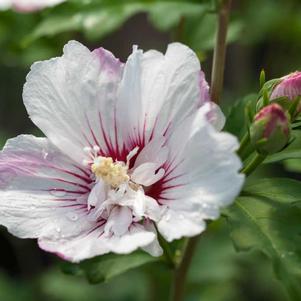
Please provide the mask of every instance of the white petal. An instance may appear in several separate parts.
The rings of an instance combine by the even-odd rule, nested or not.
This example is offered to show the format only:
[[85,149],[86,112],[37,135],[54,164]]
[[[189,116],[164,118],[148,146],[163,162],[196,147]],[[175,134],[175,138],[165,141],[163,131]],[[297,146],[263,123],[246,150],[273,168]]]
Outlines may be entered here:
[[0,10],[5,10],[11,7],[11,0],[4,0],[0,1]]
[[12,7],[16,10],[20,12],[30,12],[42,9],[46,7],[49,7],[54,6],[67,0],[42,0],[44,1],[38,0],[11,0],[12,4]]
[[205,222],[201,218],[198,212],[181,212],[169,209],[158,223],[158,230],[167,241],[170,242],[176,239],[179,239],[183,237],[189,237],[194,236],[199,234],[205,230]]
[[119,121],[123,127],[124,136],[130,136],[133,141],[147,141],[153,136],[161,136],[170,126],[174,126],[180,122],[192,112],[200,105],[200,95],[199,80],[200,64],[198,59],[194,52],[186,46],[179,43],[174,43],[169,45],[165,55],[155,51],[149,51],[144,53],[140,50],[134,50],[126,63],[120,89],[120,95],[117,108],[117,113]]
[[46,237],[50,239],[58,239],[62,236],[67,237],[78,235],[94,227],[86,218],[86,210],[85,205],[89,188],[89,175],[83,170],[77,168],[75,163],[59,152],[59,150],[49,143],[47,139],[24,135],[8,141],[0,155],[0,224],[8,228],[9,231],[15,235],[22,238],[29,238]]
[[168,154],[168,148],[164,145],[166,141],[165,136],[160,136],[162,137],[157,137],[151,140],[141,151],[137,157],[133,168],[134,169],[140,165],[144,163],[155,163],[157,164],[157,168],[161,167],[165,162],[167,160]]
[[97,182],[92,189],[89,195],[87,203],[88,203],[88,209],[90,209],[92,207],[100,206],[105,200],[106,199],[107,191],[105,183],[101,180],[98,180]]
[[23,95],[24,102],[31,119],[61,151],[75,159],[80,163],[85,159],[84,146],[98,145],[104,153],[108,153],[111,148],[117,148],[118,133],[111,130],[114,126],[114,106],[118,84],[122,73],[122,65],[112,54],[101,49],[91,52],[78,42],[71,41],[64,48],[64,56],[50,60],[36,63],[32,66],[25,85]]
[[110,204],[127,207],[131,209],[136,222],[141,221],[142,217],[149,218],[154,221],[158,221],[161,216],[162,212],[162,206],[159,206],[156,200],[146,195],[142,189],[135,191],[128,187],[126,194],[124,194],[122,198],[116,199],[115,201],[111,200]]
[[[160,204],[164,204],[172,210],[170,216],[175,217],[179,220],[179,216],[183,216],[186,224],[186,217],[194,224],[200,223],[198,228],[191,225],[191,234],[187,233],[183,234],[182,228],[169,226],[166,219],[170,220],[168,211],[165,212],[160,223],[165,225],[163,230],[166,237],[173,237],[190,236],[204,228],[203,221],[207,219],[215,219],[219,217],[220,208],[229,205],[238,194],[244,181],[244,176],[238,172],[241,168],[241,163],[235,151],[238,147],[238,143],[235,137],[229,134],[217,132],[208,122],[206,117],[206,113],[201,108],[198,112],[185,120],[170,137],[167,143],[170,150],[172,159],[169,167],[166,171],[166,175],[163,179],[162,189],[159,200]],[[168,229],[172,232],[169,236]],[[194,218],[194,214],[197,214],[197,218]],[[187,232],[189,228],[187,225]]]
[[149,186],[157,182],[164,176],[165,172],[163,168],[162,168],[157,171],[158,167],[156,163],[144,163],[137,167],[133,172],[131,176],[131,178],[135,183],[140,184],[144,186]]
[[[166,190],[164,196],[170,198],[177,198],[176,196],[181,195],[183,199],[196,198],[201,203],[212,202],[217,205],[222,206],[228,205],[235,197],[239,192],[243,183],[244,177],[239,171],[242,165],[240,160],[235,151],[239,145],[237,139],[230,134],[217,132],[205,119],[195,115],[195,119],[188,120],[184,123],[168,142],[176,157],[183,162],[168,176],[167,180],[172,178],[177,175],[182,175],[169,181],[166,185],[177,186],[172,189]],[[189,136],[188,132],[193,134]]]
[[207,102],[202,106],[201,110],[206,111],[206,115],[207,119],[211,124],[211,125],[219,131],[221,131],[225,124],[225,122],[226,120],[224,115],[219,106],[212,102]]
[[70,240],[57,240],[39,239],[39,246],[43,249],[61,256],[65,259],[74,262],[78,262],[85,259],[111,252],[122,254],[127,254],[132,252],[140,247],[144,247],[152,243],[156,238],[155,234],[151,231],[147,230],[142,226],[137,224],[131,226],[128,232],[122,236],[115,236],[107,237],[103,234],[103,230],[100,228],[94,231],[74,238]]
[[[163,250],[160,245],[157,238],[153,241],[153,242],[146,246],[142,248],[143,250],[147,252],[151,255],[155,257],[160,256],[163,254]],[[149,220],[145,220],[144,224],[143,224],[145,229],[154,233],[156,236],[157,237],[157,231],[153,223]]]
[[204,105],[206,103],[211,101],[209,91],[209,85],[206,80],[205,77],[205,73],[202,71],[200,71],[199,74],[199,79],[200,97],[200,106]]
[[131,225],[132,221],[132,212],[129,208],[125,207],[120,207],[116,206],[111,212],[105,226],[104,230],[106,235],[113,234],[117,236],[121,236],[128,232],[129,226]]

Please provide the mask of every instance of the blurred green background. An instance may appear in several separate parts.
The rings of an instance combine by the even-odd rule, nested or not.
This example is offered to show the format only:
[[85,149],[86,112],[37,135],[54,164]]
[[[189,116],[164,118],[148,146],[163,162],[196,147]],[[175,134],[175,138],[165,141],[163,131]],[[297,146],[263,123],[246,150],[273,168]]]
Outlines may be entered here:
[[[79,40],[91,49],[101,46],[107,48],[124,62],[131,51],[132,44],[137,44],[143,49],[156,49],[164,51],[169,42],[180,41],[194,49],[200,58],[207,80],[210,80],[212,53],[215,38],[216,16],[214,9],[217,1],[131,1],[73,0],[40,12],[25,14],[9,11],[0,11],[0,142],[2,146],[7,139],[22,133],[40,134],[28,118],[22,102],[22,89],[29,67],[34,61],[41,60],[60,55],[64,44],[71,39]],[[150,264],[117,277],[105,284],[91,285],[82,277],[67,276],[60,271],[61,262],[53,256],[40,251],[34,241],[15,239],[1,227],[0,234],[1,247],[0,268],[0,301],[40,301],[123,300],[166,300],[170,278],[168,269],[157,264]],[[223,108],[227,113],[230,105],[247,94],[258,91],[258,78],[260,70],[264,67],[268,78],[278,77],[301,68],[301,0],[234,0],[229,28],[223,103]],[[283,301],[288,300],[284,289],[273,275],[271,263],[264,255],[256,251],[236,254],[225,223],[222,219],[211,224],[200,241],[189,276],[186,300],[218,301]],[[261,170],[261,174],[275,174],[282,175],[287,172],[284,167],[289,168],[292,177],[298,177],[301,164],[297,161],[290,161],[284,166],[279,166],[275,169],[266,168]]]

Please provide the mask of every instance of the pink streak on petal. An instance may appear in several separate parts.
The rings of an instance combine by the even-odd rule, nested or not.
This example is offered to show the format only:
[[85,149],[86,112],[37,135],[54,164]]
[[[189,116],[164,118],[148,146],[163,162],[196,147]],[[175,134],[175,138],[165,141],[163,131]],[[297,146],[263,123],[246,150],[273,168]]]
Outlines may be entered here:
[[209,91],[209,85],[206,80],[204,72],[201,70],[199,73],[199,79],[200,97],[199,106],[202,106],[204,103],[209,102],[211,101]]
[[109,51],[104,49],[105,48],[100,47],[100,48],[94,50],[92,53],[96,54],[99,59],[101,63],[101,69],[107,72],[107,74],[109,74],[115,77],[120,75],[124,64],[118,59]]
[[272,93],[270,98],[271,100],[276,98],[285,96],[292,100],[296,97],[301,95],[301,72],[298,71],[283,77],[282,78],[279,84],[277,84]]

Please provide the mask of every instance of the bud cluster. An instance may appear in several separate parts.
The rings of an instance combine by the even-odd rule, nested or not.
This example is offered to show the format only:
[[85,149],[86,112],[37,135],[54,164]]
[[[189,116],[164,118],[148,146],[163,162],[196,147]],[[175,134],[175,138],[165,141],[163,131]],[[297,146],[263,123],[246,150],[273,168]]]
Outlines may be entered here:
[[[250,137],[252,145],[254,146],[258,153],[265,155],[272,154],[281,151],[289,142],[291,130],[291,123],[295,121],[301,111],[301,72],[297,71],[281,78],[270,81],[262,84],[262,97],[259,101],[257,110],[259,111],[255,116],[252,124],[250,128]],[[264,76],[264,71],[261,75],[261,83]]]
[[260,112],[255,115],[254,121],[250,128],[250,134],[251,142],[255,148],[258,152],[264,155],[275,153],[279,151],[285,147],[289,140],[290,134],[290,123],[288,114],[284,110],[281,106],[275,103],[276,104],[271,104],[263,108]]

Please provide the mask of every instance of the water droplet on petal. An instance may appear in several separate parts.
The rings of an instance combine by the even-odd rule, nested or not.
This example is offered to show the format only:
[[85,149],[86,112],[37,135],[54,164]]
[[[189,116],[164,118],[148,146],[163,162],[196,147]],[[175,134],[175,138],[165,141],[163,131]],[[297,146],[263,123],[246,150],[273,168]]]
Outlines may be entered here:
[[56,197],[62,197],[66,195],[66,191],[63,189],[52,189],[51,191],[50,189],[50,194],[51,194]]
[[31,210],[35,210],[36,208],[36,206],[35,205],[31,205],[30,208]]
[[78,220],[78,215],[76,213],[70,212],[69,213],[68,212],[66,216],[72,221],[74,221]]
[[59,234],[61,232],[61,228],[60,227],[56,227],[55,231],[56,230]]

